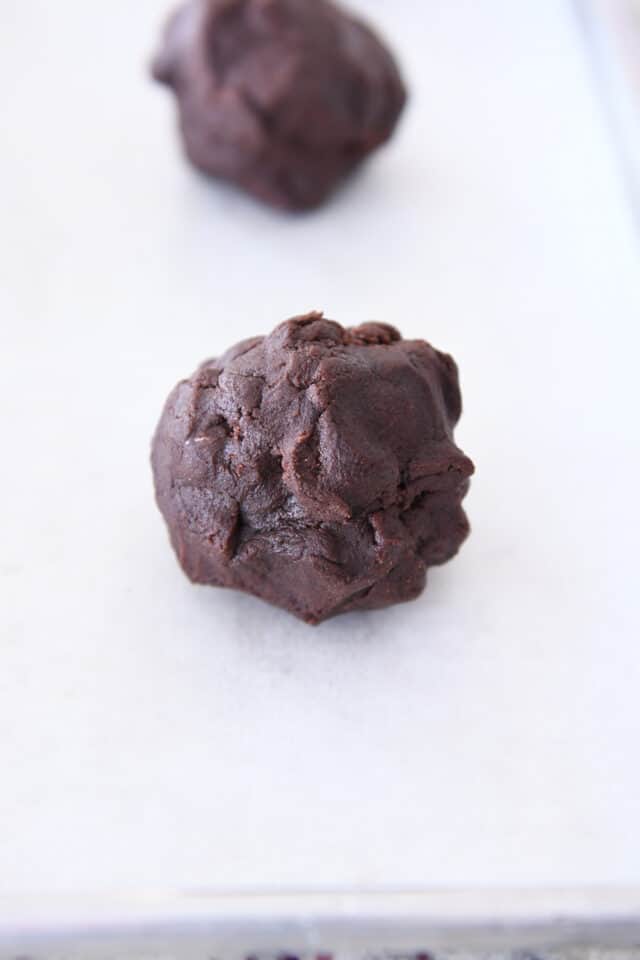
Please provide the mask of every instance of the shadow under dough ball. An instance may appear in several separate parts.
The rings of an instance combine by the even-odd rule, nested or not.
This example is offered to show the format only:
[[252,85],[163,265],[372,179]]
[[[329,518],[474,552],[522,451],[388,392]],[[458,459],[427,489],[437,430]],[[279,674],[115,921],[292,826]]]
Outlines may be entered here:
[[321,204],[335,185],[371,152],[391,136],[406,99],[405,89],[393,57],[372,31],[327,0],[190,0],[173,15],[167,26],[161,51],[152,65],[155,79],[172,87],[178,100],[181,129],[186,151],[193,164],[207,174],[233,181],[255,196],[275,206],[292,209],[310,208]]
[[182,567],[193,582],[246,590],[314,624],[338,613],[385,606],[417,597],[425,586],[427,567],[450,560],[468,534],[468,523],[461,506],[474,466],[453,442],[453,428],[462,412],[457,370],[453,359],[420,340],[403,340],[394,327],[373,323],[349,329],[313,313],[286,321],[267,336],[244,341],[219,358],[205,362],[190,379],[180,382],[168,399],[153,441],[152,460],[157,500]]

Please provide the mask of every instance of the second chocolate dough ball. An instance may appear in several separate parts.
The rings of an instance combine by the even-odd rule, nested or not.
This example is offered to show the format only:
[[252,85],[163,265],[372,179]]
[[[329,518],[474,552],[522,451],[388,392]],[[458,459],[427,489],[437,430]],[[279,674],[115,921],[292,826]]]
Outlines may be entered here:
[[180,123],[187,154],[194,165],[209,175],[230,180],[264,201],[281,208],[309,209],[322,203],[335,185],[372,151],[391,136],[406,100],[405,88],[392,55],[368,27],[327,0],[190,0],[173,15],[166,29],[162,48],[153,65],[154,78],[174,89],[179,105]]

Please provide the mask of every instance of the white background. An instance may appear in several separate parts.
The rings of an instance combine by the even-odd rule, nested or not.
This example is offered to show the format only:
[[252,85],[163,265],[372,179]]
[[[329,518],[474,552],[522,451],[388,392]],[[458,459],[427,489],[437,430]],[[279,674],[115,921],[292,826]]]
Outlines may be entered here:
[[[278,214],[190,172],[179,155],[171,99],[144,75],[166,5],[161,1],[1,0],[0,69],[0,395],[2,454],[0,473],[0,892],[190,887],[282,888],[604,884],[640,882],[640,651],[637,391],[640,305],[637,243],[616,153],[571,6],[559,0],[360,0],[355,4],[383,29],[402,60],[413,97],[397,137],[322,212],[295,217]],[[428,591],[413,604],[373,614],[345,616],[314,630],[250,597],[190,586],[178,569],[151,494],[149,440],[168,390],[202,359],[312,307],[348,325],[376,318],[452,352],[460,363],[466,410],[457,439],[478,465],[468,506],[474,533],[456,561],[431,573]]]

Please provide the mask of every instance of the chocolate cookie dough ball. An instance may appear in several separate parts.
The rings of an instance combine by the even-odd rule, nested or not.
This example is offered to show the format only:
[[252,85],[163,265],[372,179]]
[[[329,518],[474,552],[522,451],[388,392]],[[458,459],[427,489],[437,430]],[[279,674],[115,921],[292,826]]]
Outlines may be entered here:
[[303,209],[320,205],[335,184],[391,135],[405,102],[405,90],[392,56],[368,27],[345,13],[328,0],[189,0],[171,19],[153,69],[155,78],[173,88],[178,100],[182,133],[187,153],[194,165],[210,175],[231,180],[261,199],[278,207]]
[[427,568],[453,557],[469,530],[461,505],[474,465],[454,444],[452,431],[462,409],[454,360],[423,341],[403,340],[393,327],[373,323],[349,329],[313,313],[281,323],[270,335],[242,342],[218,359],[205,362],[190,379],[180,382],[168,399],[153,442],[152,459],[157,499],[181,565],[192,581],[244,590],[284,608],[311,624],[341,612],[385,606],[417,597],[424,587]]

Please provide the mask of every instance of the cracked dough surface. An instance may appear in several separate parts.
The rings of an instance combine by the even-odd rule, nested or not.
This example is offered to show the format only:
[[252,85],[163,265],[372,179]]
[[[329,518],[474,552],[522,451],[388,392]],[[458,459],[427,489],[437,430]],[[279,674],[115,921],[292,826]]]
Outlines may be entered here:
[[427,567],[451,559],[469,531],[461,505],[474,465],[454,444],[452,431],[462,409],[455,362],[423,341],[404,341],[393,327],[374,323],[347,329],[315,312],[280,324],[269,336],[241,342],[219,358],[205,362],[190,379],[180,382],[168,399],[154,439],[152,458],[157,498],[182,567],[194,582],[244,589],[288,610],[311,624],[346,610],[380,607],[417,597],[424,587]]

